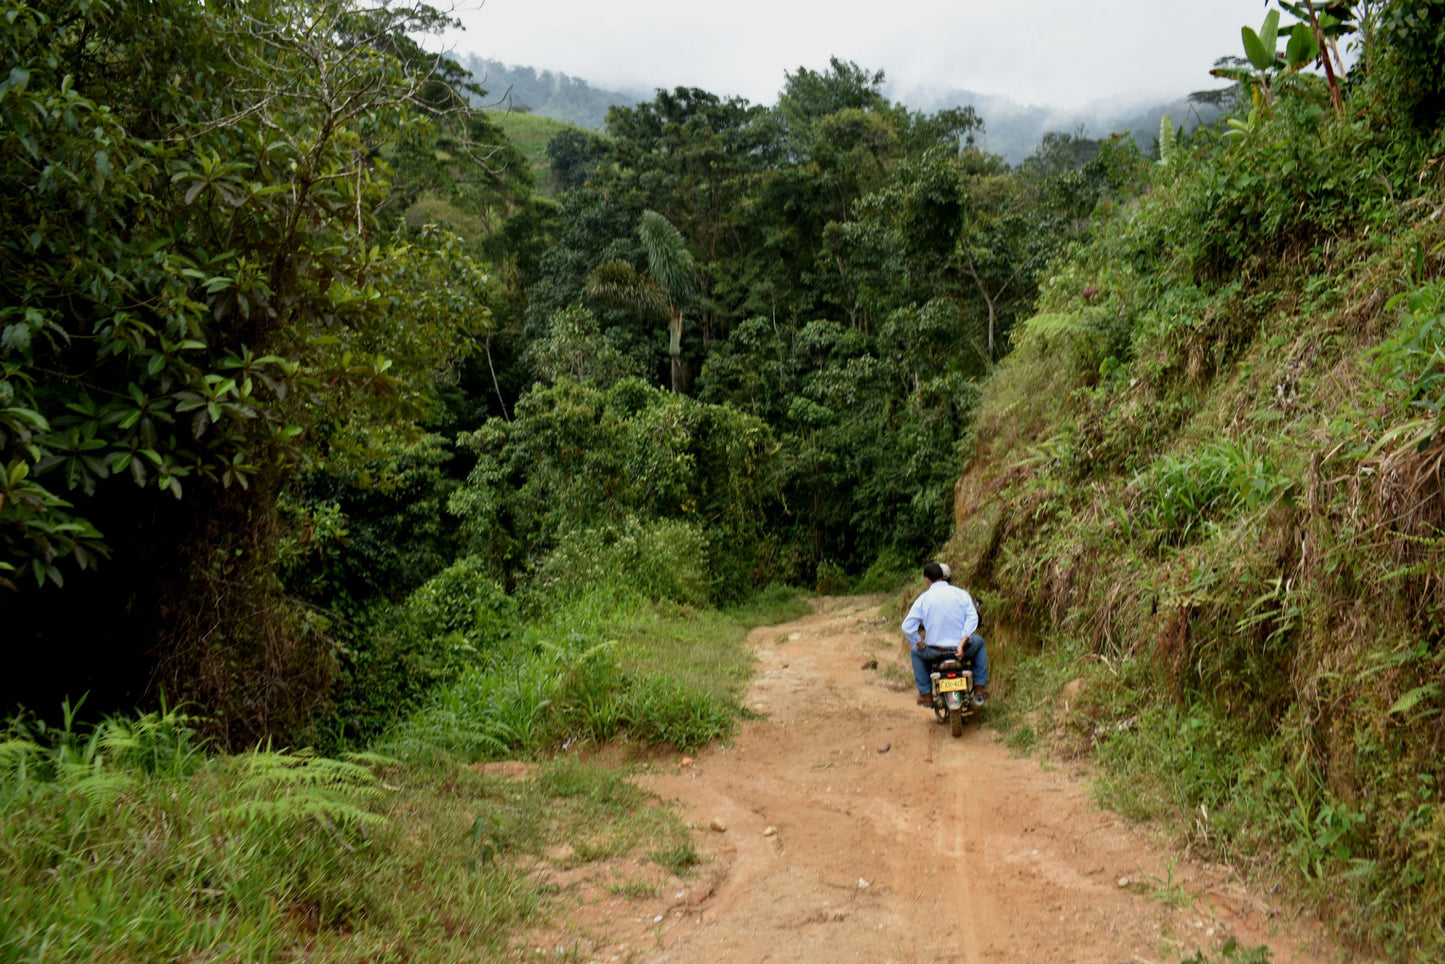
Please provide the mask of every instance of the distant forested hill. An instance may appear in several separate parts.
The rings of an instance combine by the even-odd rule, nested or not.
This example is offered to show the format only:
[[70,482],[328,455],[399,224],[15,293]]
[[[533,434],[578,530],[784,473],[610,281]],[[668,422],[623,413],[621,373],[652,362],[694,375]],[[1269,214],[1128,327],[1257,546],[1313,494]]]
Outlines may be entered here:
[[1085,136],[1098,139],[1112,133],[1130,132],[1143,151],[1150,152],[1158,135],[1161,116],[1169,114],[1175,126],[1190,130],[1201,124],[1212,124],[1221,112],[1217,106],[1192,103],[1184,96],[1167,103],[1125,106],[1101,104],[1075,110],[1065,110],[1017,103],[1009,99],[965,90],[887,89],[888,96],[915,109],[930,112],[957,106],[972,106],[985,123],[984,134],[977,139],[983,148],[1016,164],[1036,150],[1044,134],[1052,131],[1075,132],[1082,128]]
[[[1150,105],[1101,104],[1072,111],[1018,103],[1007,98],[961,89],[902,88],[884,83],[883,93],[889,98],[926,113],[959,106],[972,106],[985,122],[985,132],[979,139],[981,146],[1016,165],[1035,152],[1047,132],[1082,133],[1094,139],[1113,133],[1129,132],[1147,153],[1157,138],[1161,116],[1169,113],[1175,125],[1190,130],[1202,123],[1211,124],[1219,116],[1219,108],[1205,104],[1195,104],[1182,97],[1170,102]],[[609,106],[634,106],[640,101],[630,94],[593,87],[586,81],[564,73],[525,66],[508,66],[499,61],[468,55],[459,60],[488,92],[487,104],[497,103],[594,130],[602,130]]]
[[468,55],[459,61],[488,92],[487,104],[500,101],[514,109],[524,108],[534,113],[593,130],[602,129],[608,108],[615,105],[633,107],[638,101],[627,94],[592,87],[586,81],[549,70],[540,71],[528,66],[508,66],[499,61]]

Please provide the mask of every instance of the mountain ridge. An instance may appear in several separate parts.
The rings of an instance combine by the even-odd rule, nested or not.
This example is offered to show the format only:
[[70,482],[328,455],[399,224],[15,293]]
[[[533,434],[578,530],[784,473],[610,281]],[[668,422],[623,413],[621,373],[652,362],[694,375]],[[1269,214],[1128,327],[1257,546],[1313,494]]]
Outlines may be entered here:
[[[1187,94],[1168,100],[1144,98],[1099,100],[1075,109],[1021,103],[1008,97],[958,88],[897,84],[885,81],[882,92],[892,101],[928,113],[959,106],[973,107],[985,123],[979,145],[1017,165],[1034,152],[1047,132],[1080,133],[1093,139],[1128,132],[1145,152],[1152,150],[1163,115],[1188,131],[1214,122],[1222,112],[1218,107],[1192,102]],[[650,98],[652,91],[606,89],[560,71],[505,63],[473,54],[458,59],[488,92],[485,106],[534,113],[593,130],[604,130],[607,111],[613,106],[631,107]]]

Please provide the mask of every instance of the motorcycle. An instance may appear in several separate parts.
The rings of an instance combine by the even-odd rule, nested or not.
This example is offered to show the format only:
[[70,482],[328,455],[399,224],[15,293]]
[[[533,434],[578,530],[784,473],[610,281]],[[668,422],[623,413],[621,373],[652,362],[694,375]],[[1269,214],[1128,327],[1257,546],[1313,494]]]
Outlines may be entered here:
[[974,694],[972,669],[965,669],[959,659],[949,658],[938,663],[930,674],[933,706],[938,723],[950,723],[952,736],[956,738],[962,735],[964,719],[973,716],[983,701]]

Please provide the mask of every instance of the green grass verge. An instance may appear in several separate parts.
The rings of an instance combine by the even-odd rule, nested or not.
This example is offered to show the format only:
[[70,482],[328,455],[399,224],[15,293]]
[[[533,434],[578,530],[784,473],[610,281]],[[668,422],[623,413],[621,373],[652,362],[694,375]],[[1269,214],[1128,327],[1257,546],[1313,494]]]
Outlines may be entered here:
[[624,591],[599,587],[578,594],[544,622],[529,627],[520,645],[497,661],[471,669],[436,693],[429,705],[397,727],[381,743],[382,750],[406,760],[425,760],[439,753],[472,760],[530,757],[582,743],[595,745],[618,739],[690,750],[731,734],[738,715],[738,699],[751,673],[751,655],[744,643],[749,626],[794,617],[807,605],[785,591],[766,594],[739,608],[723,612],[670,604],[654,605]]
[[[730,731],[752,659],[744,643],[749,625],[792,618],[809,607],[794,595],[774,591],[728,613],[652,606],[599,594],[580,599],[529,634],[512,660],[466,677],[389,740],[394,756],[360,754],[338,759],[268,749],[234,756],[208,756],[181,713],[110,721],[92,730],[10,727],[0,742],[0,962],[224,960],[269,961],[473,961],[506,955],[517,932],[542,921],[550,909],[548,888],[538,871],[621,857],[648,859],[666,873],[686,874],[699,860],[688,829],[672,809],[629,782],[627,771],[547,754],[553,748],[620,737],[648,744],[692,746]],[[521,735],[527,720],[534,724],[516,747],[538,761],[524,778],[505,777],[467,763],[496,753],[498,734]],[[634,879],[628,893],[643,894],[656,886]]]
[[[1382,880],[1383,867],[1370,853],[1380,844],[1369,835],[1370,810],[1341,800],[1320,772],[1299,765],[1291,727],[1267,737],[1237,727],[1225,702],[1195,692],[1179,698],[1159,669],[1139,660],[1102,661],[1081,644],[1059,641],[1048,649],[1016,658],[1006,676],[1009,698],[990,705],[988,719],[1011,749],[1058,759],[1089,758],[1098,768],[1093,790],[1097,803],[1134,821],[1151,821],[1171,831],[1181,846],[1229,864],[1272,890],[1282,885],[1295,899],[1325,908],[1355,906],[1364,919],[1341,918],[1338,936],[1361,942],[1355,948],[1368,959],[1420,960],[1434,957],[1418,953],[1439,941],[1439,924],[1421,928],[1412,907],[1395,899],[1402,891],[1431,888],[1440,878],[1438,800],[1428,779],[1411,795],[1396,794],[1376,806],[1411,807],[1411,856],[1401,862],[1406,872],[1394,881]],[[1220,960],[1262,960],[1256,947]],[[1367,929],[1374,940],[1359,941]]]
[[[503,954],[516,930],[543,919],[548,893],[533,871],[543,865],[571,866],[636,852],[675,872],[696,861],[687,829],[673,812],[628,781],[625,774],[565,757],[541,764],[531,779],[505,779],[453,765],[406,766],[374,758],[348,762],[272,751],[204,759],[188,770],[144,771],[131,761],[106,759],[111,740],[103,737],[104,752],[42,773],[19,766],[21,756],[39,764],[50,754],[38,744],[7,741],[0,855],[0,959],[31,962],[217,960],[404,961],[471,961]],[[175,715],[140,720],[140,728],[184,726]],[[561,857],[555,853],[559,840],[570,844]]]

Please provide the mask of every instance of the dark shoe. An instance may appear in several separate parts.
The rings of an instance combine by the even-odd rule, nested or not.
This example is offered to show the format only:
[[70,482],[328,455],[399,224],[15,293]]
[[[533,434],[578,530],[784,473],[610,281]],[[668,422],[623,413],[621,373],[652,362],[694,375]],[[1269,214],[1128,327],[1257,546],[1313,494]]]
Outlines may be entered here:
[[933,696],[930,694],[919,693],[917,700],[917,704],[921,706],[933,706]]

